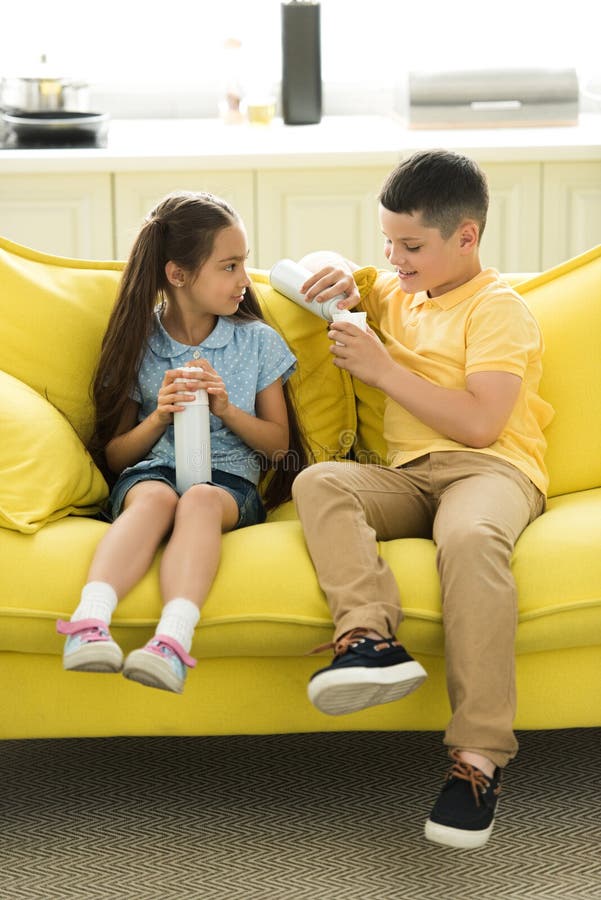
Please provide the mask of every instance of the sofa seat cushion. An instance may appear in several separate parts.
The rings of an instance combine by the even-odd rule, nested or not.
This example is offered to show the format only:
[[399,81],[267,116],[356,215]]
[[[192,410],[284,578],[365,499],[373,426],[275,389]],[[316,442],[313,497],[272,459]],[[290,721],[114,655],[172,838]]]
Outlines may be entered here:
[[0,515],[0,526],[26,533],[37,531],[47,522],[73,513],[83,515],[95,512],[108,493],[106,482],[67,419],[50,403],[30,387],[0,370]]
[[516,545],[513,560],[513,571],[520,590],[517,652],[524,653],[570,647],[598,645],[601,632],[601,488],[554,497],[548,501],[547,511],[527,528]]
[[[300,522],[290,517],[224,535],[222,562],[196,633],[192,652],[201,659],[227,657],[299,657],[330,638],[332,629],[330,614],[306,550]],[[520,593],[520,606],[517,654],[597,645],[601,627],[600,566],[598,549],[601,542],[601,489],[550,500],[548,511],[525,531],[515,548],[514,567]],[[70,517],[51,523],[32,536],[5,531],[0,546],[0,561],[5,581],[4,596],[0,602],[0,649],[34,653],[62,652],[62,640],[54,632],[56,618],[69,616],[75,607],[96,544],[108,526],[100,521]],[[422,539],[408,539],[380,543],[380,551],[393,570],[399,584],[405,617],[398,633],[412,653],[441,656],[444,651],[440,594],[433,541]],[[147,576],[120,604],[113,620],[113,634],[126,652],[149,638],[161,612],[158,585],[158,556]],[[69,566],[65,565],[65,546],[69,546]]]

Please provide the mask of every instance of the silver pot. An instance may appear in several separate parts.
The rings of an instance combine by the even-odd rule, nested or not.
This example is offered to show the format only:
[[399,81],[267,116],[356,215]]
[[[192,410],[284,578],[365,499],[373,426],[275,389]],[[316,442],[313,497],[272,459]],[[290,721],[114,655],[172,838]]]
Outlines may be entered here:
[[14,77],[5,77],[0,82],[0,107],[9,113],[16,114],[27,112],[58,111],[87,111],[89,107],[89,84],[64,77],[57,77],[44,73],[37,75]]

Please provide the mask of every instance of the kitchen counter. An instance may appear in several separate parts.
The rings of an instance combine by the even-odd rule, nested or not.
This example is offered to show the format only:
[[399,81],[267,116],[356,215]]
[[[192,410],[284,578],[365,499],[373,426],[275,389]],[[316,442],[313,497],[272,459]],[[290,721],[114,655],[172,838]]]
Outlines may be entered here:
[[402,156],[417,149],[442,146],[464,152],[483,162],[508,162],[531,161],[552,162],[586,160],[601,162],[601,115],[581,115],[578,125],[560,127],[421,130],[406,128],[399,120],[382,116],[326,117],[317,125],[285,126],[279,118],[269,125],[226,125],[217,119],[113,120],[110,125],[107,147],[103,148],[0,149],[0,175],[12,173],[66,173],[168,171],[202,168],[211,170],[304,168],[352,166],[392,166]]

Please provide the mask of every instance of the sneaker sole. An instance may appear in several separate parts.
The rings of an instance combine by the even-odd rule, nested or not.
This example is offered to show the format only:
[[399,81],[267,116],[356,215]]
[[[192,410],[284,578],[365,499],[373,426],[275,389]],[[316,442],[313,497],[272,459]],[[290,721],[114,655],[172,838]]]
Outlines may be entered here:
[[385,668],[364,668],[354,667],[346,669],[332,670],[316,676],[310,681],[307,689],[310,701],[320,711],[329,715],[342,715],[362,710],[371,706],[396,701],[417,689],[427,679],[427,673],[417,661],[412,661]]
[[184,683],[169,671],[162,660],[150,653],[139,650],[129,654],[123,668],[123,674],[125,678],[139,683],[145,686],[168,691],[179,694],[183,692]]
[[477,849],[484,846],[487,842],[493,830],[494,822],[486,829],[476,831],[454,828],[442,825],[431,820],[427,820],[425,827],[425,836],[429,841],[457,849]]
[[63,659],[64,670],[73,671],[104,673],[119,673],[123,666],[123,653],[115,643],[94,642],[89,644],[82,646],[68,655],[68,657]]

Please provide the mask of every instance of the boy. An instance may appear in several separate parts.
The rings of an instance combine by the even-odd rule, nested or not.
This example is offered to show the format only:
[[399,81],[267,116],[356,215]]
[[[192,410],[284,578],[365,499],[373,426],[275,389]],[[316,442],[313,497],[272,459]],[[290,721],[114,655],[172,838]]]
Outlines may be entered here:
[[[361,304],[378,326],[382,339],[345,321],[330,325],[334,364],[386,393],[384,428],[390,466],[324,462],[307,468],[296,480],[293,491],[308,548],[335,622],[333,663],[314,674],[309,686],[309,699],[321,710],[335,715],[394,700],[419,687],[427,674],[394,638],[402,617],[396,580],[377,552],[377,541],[406,537],[434,537],[442,595],[447,684],[453,714],[444,737],[453,763],[426,825],[426,838],[454,847],[482,847],[490,837],[503,767],[517,754],[517,743],[512,729],[515,712],[514,651],[517,599],[510,563],[517,536],[544,510],[547,477],[543,462],[545,429],[553,410],[537,393],[541,373],[542,339],[535,320],[522,301],[493,269],[482,269],[478,248],[487,217],[488,191],[485,176],[473,161],[459,154],[439,150],[416,153],[393,170],[381,191],[379,212],[387,258],[396,272],[381,273]],[[352,274],[358,267],[337,256],[335,265],[323,266],[323,253],[302,260],[315,274],[302,287],[308,301],[346,294],[344,305],[351,309],[361,301]]]

